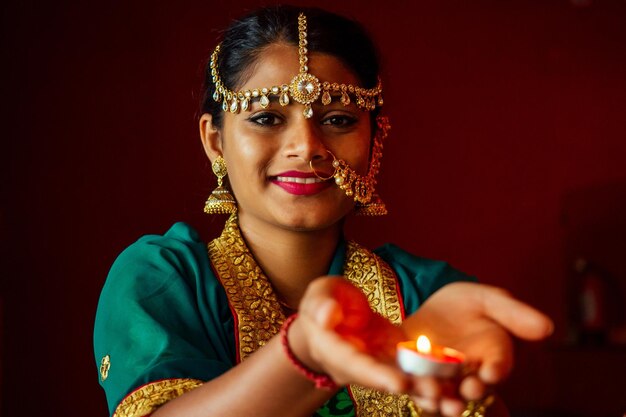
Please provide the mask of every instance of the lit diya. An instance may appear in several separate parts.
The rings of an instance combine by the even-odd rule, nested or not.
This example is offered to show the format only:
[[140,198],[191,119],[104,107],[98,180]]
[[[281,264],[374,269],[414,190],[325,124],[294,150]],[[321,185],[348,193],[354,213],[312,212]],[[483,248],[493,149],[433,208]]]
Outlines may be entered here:
[[434,376],[442,378],[450,378],[459,375],[463,370],[465,363],[465,355],[457,350],[445,346],[431,345],[429,338],[421,334],[416,341],[409,341],[398,343],[397,348],[397,361],[401,369],[406,372],[418,376]]

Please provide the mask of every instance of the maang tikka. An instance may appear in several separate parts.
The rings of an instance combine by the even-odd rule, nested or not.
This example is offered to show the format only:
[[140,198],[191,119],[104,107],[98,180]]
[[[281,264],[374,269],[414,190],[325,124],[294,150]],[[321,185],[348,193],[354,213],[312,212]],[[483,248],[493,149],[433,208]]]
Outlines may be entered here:
[[354,100],[357,107],[363,110],[372,110],[383,105],[382,90],[380,79],[375,87],[369,89],[347,84],[332,83],[327,81],[322,82],[314,75],[308,72],[307,23],[305,14],[300,13],[298,20],[299,41],[298,45],[299,63],[299,72],[289,83],[275,86],[236,91],[231,90],[223,84],[219,71],[218,59],[221,45],[217,46],[211,56],[210,65],[212,78],[215,88],[213,99],[217,102],[222,102],[222,110],[234,113],[241,111],[249,111],[251,100],[258,99],[262,108],[267,108],[270,104],[270,96],[278,96],[279,105],[284,106],[290,104],[291,100],[304,105],[303,116],[310,119],[313,115],[311,104],[321,98],[322,105],[327,105],[332,102],[333,96],[338,97],[341,103],[346,107]]
[[223,186],[223,179],[227,174],[227,167],[224,159],[220,154],[215,160],[212,165],[212,170],[217,178],[217,186],[213,191],[205,203],[204,212],[208,214],[231,214],[237,212],[237,207],[235,199],[228,189]]
[[[223,111],[234,113],[251,110],[251,100],[258,100],[261,107],[265,109],[270,106],[270,97],[277,96],[280,106],[287,106],[293,101],[304,105],[303,116],[310,119],[313,115],[312,103],[320,100],[323,106],[329,105],[335,97],[342,105],[347,106],[353,103],[361,110],[371,111],[383,105],[382,86],[380,78],[374,88],[365,88],[348,84],[332,83],[328,81],[321,81],[308,71],[307,24],[306,16],[301,12],[298,17],[298,43],[299,71],[288,84],[277,85],[268,87],[234,91],[225,86],[220,76],[218,61],[221,45],[217,46],[211,56],[210,65],[212,80],[215,86],[213,98],[216,102],[221,102]],[[334,179],[336,184],[350,197],[356,201],[355,213],[359,215],[387,215],[387,209],[375,191],[376,177],[379,170],[382,153],[382,143],[390,127],[388,117],[377,117],[378,130],[375,136],[367,175],[363,176],[354,171],[346,162],[333,156]],[[229,192],[220,186],[214,192]],[[317,174],[311,162],[312,173]],[[207,208],[213,195],[207,201]],[[234,204],[234,198],[229,194]]]

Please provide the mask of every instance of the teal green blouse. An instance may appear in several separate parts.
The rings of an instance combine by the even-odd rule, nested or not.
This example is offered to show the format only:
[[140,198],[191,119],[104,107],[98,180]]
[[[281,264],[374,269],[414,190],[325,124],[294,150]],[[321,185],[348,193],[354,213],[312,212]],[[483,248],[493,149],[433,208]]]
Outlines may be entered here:
[[[201,241],[196,231],[185,223],[176,223],[163,235],[146,235],[123,251],[113,265],[102,291],[95,320],[94,345],[96,364],[99,369],[103,357],[109,355],[110,363],[107,378],[99,381],[106,393],[109,410],[111,414],[126,395],[143,385],[163,379],[186,378],[208,381],[220,375],[236,365],[234,322],[224,290],[212,271],[207,252],[207,244]],[[407,316],[415,311],[427,297],[449,282],[474,280],[443,262],[416,257],[391,244],[387,244],[373,251],[389,264],[398,277],[404,306]],[[343,416],[353,415],[352,404],[344,389],[317,412],[321,415]],[[328,275],[341,275],[345,258],[346,244],[342,241],[338,246]]]

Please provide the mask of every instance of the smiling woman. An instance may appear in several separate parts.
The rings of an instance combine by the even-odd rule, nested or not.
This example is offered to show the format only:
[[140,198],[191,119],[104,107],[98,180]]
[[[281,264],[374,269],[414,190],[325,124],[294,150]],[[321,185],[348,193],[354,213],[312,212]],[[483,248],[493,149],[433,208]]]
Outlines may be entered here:
[[[417,258],[390,244],[373,252],[342,237],[344,217],[354,214],[383,215],[387,213],[375,190],[382,148],[389,127],[387,119],[378,115],[383,100],[374,45],[356,22],[319,10],[277,7],[260,10],[230,25],[209,64],[199,126],[203,146],[218,178],[218,187],[206,203],[205,212],[231,214],[221,235],[206,245],[186,224],[176,224],[163,236],[145,236],[122,253],[114,264],[102,292],[96,320],[94,342],[101,384],[106,392],[110,412],[117,416],[202,416],[225,415],[286,416],[406,416],[439,411],[446,415],[479,416],[493,400],[486,396],[485,385],[501,381],[512,365],[509,331],[527,339],[545,338],[552,326],[545,316],[497,289],[466,282],[474,280],[442,262]],[[475,367],[458,381],[408,376],[393,362],[397,343],[425,332],[436,342],[461,350]],[[489,412],[500,413],[495,405]]]
[[[212,161],[221,155],[230,167],[229,178],[239,205],[239,224],[253,225],[262,222],[300,230],[323,230],[338,237],[340,227],[339,220],[352,210],[354,203],[337,187],[332,186],[331,180],[321,181],[311,170],[308,162],[313,161],[323,177],[330,177],[333,171],[331,152],[347,161],[357,172],[365,173],[368,165],[370,138],[370,115],[358,108],[354,102],[345,105],[336,100],[325,105],[319,101],[308,104],[312,114],[305,118],[301,105],[262,104],[261,100],[252,100],[247,111],[235,112],[229,111],[224,115],[221,128],[216,126],[210,113],[204,113],[199,124],[206,153]],[[298,48],[284,43],[272,43],[257,55],[254,63],[256,70],[238,89],[247,101],[246,91],[264,91],[259,86],[284,86],[298,71]],[[310,57],[310,71],[323,80],[332,80],[345,85],[358,85],[359,79],[337,58],[326,54],[312,53]],[[237,103],[238,98],[233,98],[231,103]]]

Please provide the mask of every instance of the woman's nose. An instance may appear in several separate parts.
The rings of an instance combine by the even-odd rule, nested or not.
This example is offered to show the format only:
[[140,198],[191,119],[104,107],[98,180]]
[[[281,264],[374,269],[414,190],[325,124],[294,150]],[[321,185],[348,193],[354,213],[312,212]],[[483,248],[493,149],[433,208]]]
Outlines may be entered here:
[[323,139],[322,133],[318,127],[310,120],[303,120],[293,127],[289,133],[287,142],[284,149],[285,156],[292,158],[298,158],[307,162],[313,160],[320,160],[328,157],[327,149]]

